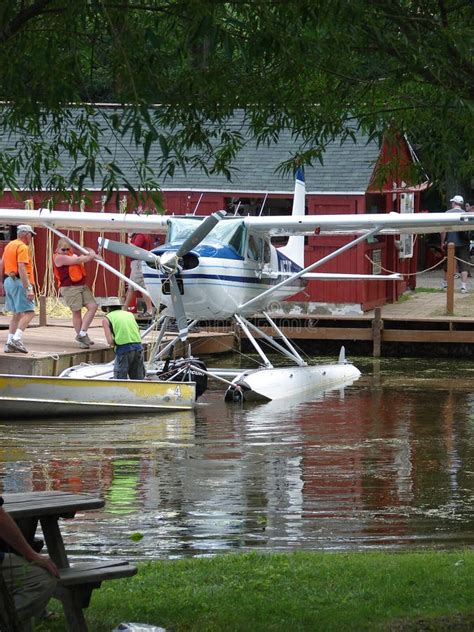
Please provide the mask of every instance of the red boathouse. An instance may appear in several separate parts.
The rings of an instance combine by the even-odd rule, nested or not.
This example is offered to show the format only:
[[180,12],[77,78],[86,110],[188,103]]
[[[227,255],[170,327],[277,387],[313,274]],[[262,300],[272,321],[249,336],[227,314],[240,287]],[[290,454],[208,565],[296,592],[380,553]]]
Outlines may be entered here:
[[[401,136],[395,146],[386,142],[381,145],[357,133],[354,140],[335,141],[327,145],[322,164],[305,167],[307,214],[313,214],[419,212],[421,186],[407,186],[389,165],[396,151],[405,165],[415,164],[416,159],[407,141]],[[202,216],[223,208],[237,214],[290,214],[294,184],[292,175],[282,175],[277,167],[295,153],[295,142],[289,133],[281,135],[277,145],[257,147],[250,142],[243,147],[234,163],[231,182],[222,175],[209,176],[196,169],[189,169],[186,174],[177,170],[172,178],[163,179],[162,192],[166,212],[170,214],[194,213]],[[292,298],[304,314],[322,310],[349,312],[360,312],[395,301],[406,288],[415,286],[417,243],[409,236],[401,240],[392,236],[380,236],[364,242],[317,270],[346,273],[374,273],[399,272],[405,275],[403,281],[310,282],[305,291]],[[348,236],[316,236],[306,238],[305,255],[306,265],[318,260],[348,241]],[[35,256],[39,285],[43,285],[49,273],[51,245],[46,229],[39,229],[35,244]],[[1,207],[18,208],[18,224],[23,222],[21,215],[27,200],[32,200],[35,208],[46,205],[51,193],[27,191],[19,198],[6,191],[0,201]],[[112,274],[89,265],[89,280],[94,282],[95,296],[116,295],[120,290],[118,281]],[[88,201],[83,203],[81,211],[117,212],[114,201],[105,204],[102,192],[86,181]],[[124,150],[122,141],[110,149],[118,155],[118,161],[128,180],[133,184],[133,143]],[[96,250],[97,234],[80,234],[71,230],[71,237]],[[108,252],[106,258],[109,263],[127,273],[130,263]],[[122,210],[134,213],[129,194],[125,190],[122,194]],[[3,226],[0,230],[0,250],[10,237],[9,227]],[[53,205],[57,210],[81,210],[76,206],[70,208],[68,200]],[[117,233],[107,233],[108,238],[117,239]],[[151,165],[154,159],[152,149],[149,159]],[[150,206],[145,212],[157,212]]]

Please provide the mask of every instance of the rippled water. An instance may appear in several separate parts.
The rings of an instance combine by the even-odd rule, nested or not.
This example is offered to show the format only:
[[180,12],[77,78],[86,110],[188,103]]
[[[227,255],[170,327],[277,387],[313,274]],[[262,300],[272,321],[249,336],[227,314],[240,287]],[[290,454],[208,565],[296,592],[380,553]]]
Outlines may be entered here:
[[117,555],[140,559],[199,555],[234,550],[256,550],[404,548],[432,546],[444,548],[474,544],[474,365],[466,361],[371,359],[355,359],[364,376],[351,386],[321,394],[306,402],[287,401],[241,407],[224,403],[221,389],[208,392],[195,411],[126,419],[68,419],[0,424],[0,489],[6,492],[52,489],[86,492],[106,498],[104,511],[87,512],[64,524],[68,548],[81,557]]

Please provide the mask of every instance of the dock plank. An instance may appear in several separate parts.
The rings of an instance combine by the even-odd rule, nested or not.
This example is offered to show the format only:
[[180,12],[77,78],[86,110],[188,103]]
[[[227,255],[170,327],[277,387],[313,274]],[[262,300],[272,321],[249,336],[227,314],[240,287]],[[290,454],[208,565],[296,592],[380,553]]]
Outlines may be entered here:
[[[109,362],[114,359],[114,351],[107,345],[100,321],[96,318],[89,329],[89,337],[96,342],[88,349],[81,349],[75,339],[75,333],[70,320],[49,319],[46,326],[39,327],[37,316],[33,322],[33,326],[28,327],[23,338],[29,354],[15,354],[3,352],[7,337],[7,329],[0,330],[0,374],[15,375],[56,376],[69,367],[84,363],[98,364]],[[193,355],[228,353],[235,349],[236,338],[232,331],[212,332],[203,331],[190,334],[189,339]],[[0,323],[8,327],[9,316],[1,315]],[[185,348],[176,347],[176,353],[181,355],[188,352]],[[166,335],[163,342],[164,345],[171,339],[171,335]],[[149,342],[144,344],[146,350],[152,346],[152,338]]]

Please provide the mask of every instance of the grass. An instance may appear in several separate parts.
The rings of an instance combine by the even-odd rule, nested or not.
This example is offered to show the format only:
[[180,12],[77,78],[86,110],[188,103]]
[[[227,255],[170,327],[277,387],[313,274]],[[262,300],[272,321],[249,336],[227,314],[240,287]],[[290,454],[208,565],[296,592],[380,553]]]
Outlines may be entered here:
[[421,287],[419,288],[415,288],[415,293],[440,293],[444,291],[440,288],[425,288]]
[[[91,632],[111,631],[119,622],[139,622],[161,626],[174,632],[191,631],[207,632],[216,631],[307,631],[342,632],[347,631],[474,630],[473,580],[474,576],[474,551],[465,550],[453,552],[388,553],[375,552],[351,553],[230,554],[207,558],[141,563],[137,575],[131,579],[105,582],[100,590],[95,590],[86,616]],[[63,617],[58,621],[41,624],[40,630],[61,631],[66,629]]]
[[404,293],[399,296],[396,303],[402,303],[411,300],[416,294],[427,293],[441,293],[442,291],[441,289],[429,288],[415,288],[415,290]]

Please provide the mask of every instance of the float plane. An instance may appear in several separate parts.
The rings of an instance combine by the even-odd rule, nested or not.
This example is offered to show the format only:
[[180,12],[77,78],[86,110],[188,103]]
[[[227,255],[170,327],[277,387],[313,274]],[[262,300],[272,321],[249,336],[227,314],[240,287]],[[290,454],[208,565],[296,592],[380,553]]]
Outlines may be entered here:
[[[402,279],[399,274],[341,274],[319,273],[314,270],[368,238],[378,235],[398,235],[470,230],[474,229],[474,213],[459,212],[420,214],[393,213],[357,215],[345,214],[323,215],[305,215],[305,187],[303,170],[298,168],[295,179],[295,190],[292,213],[288,216],[230,216],[223,211],[217,211],[206,217],[199,216],[149,215],[70,212],[41,209],[36,210],[0,209],[0,222],[5,224],[26,223],[46,227],[61,236],[60,230],[68,229],[104,232],[138,232],[166,234],[166,242],[151,251],[101,237],[98,242],[104,249],[142,261],[146,290],[155,306],[165,305],[160,317],[160,337],[166,331],[169,318],[175,318],[177,326],[177,339],[186,340],[190,328],[200,321],[234,320],[249,339],[262,361],[261,369],[228,372],[208,370],[211,374],[228,383],[227,400],[255,399],[269,400],[298,395],[350,382],[360,376],[359,370],[346,360],[343,348],[336,363],[324,365],[309,365],[272,319],[268,310],[271,304],[285,299],[301,291],[310,280],[344,281],[363,280],[381,281]],[[304,267],[304,237],[333,234],[352,236],[349,242],[308,266]],[[274,367],[261,346],[262,339],[286,358],[293,366]],[[264,317],[275,334],[269,336],[248,319],[258,313]],[[288,236],[287,245],[278,248],[272,244],[271,238]],[[169,343],[160,351],[155,361],[169,352]],[[115,269],[102,262],[109,269],[123,278]]]

